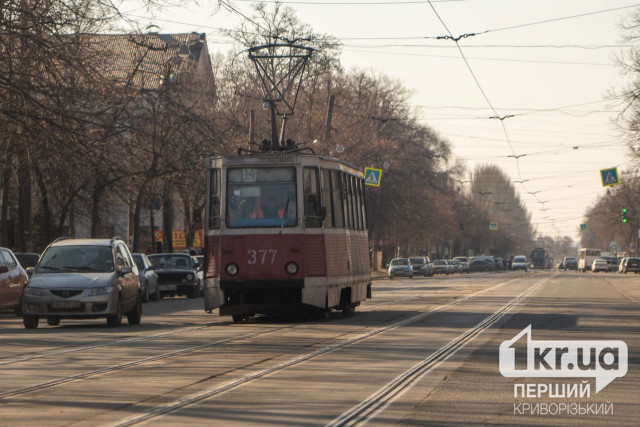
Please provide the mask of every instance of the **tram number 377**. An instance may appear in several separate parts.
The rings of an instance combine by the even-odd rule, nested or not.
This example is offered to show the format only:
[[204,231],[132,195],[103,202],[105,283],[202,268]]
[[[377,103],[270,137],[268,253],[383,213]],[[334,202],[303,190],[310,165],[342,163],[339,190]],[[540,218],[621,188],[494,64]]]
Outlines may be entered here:
[[252,249],[247,251],[248,258],[247,263],[251,265],[258,264],[274,264],[276,257],[277,253],[277,249],[260,249],[256,250]]

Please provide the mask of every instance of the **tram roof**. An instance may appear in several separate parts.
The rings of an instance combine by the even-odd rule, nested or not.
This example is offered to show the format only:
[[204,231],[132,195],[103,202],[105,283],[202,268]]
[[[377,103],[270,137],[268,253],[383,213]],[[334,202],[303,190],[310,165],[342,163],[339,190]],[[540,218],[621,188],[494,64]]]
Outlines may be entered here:
[[224,166],[235,165],[273,165],[290,164],[313,163],[308,161],[314,159],[318,159],[318,163],[322,162],[337,163],[363,173],[363,168],[358,167],[343,160],[331,156],[299,153],[275,152],[277,153],[262,153],[237,155],[214,156],[207,159],[205,165],[208,168],[212,166],[212,161],[221,160]]

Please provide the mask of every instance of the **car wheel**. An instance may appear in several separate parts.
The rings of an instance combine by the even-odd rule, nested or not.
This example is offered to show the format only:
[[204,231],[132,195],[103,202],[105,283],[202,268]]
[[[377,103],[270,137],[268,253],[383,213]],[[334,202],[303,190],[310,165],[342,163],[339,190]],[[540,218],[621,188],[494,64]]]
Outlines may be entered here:
[[39,320],[38,316],[26,315],[24,316],[23,317],[23,324],[26,329],[37,329],[39,322]]
[[117,303],[116,310],[114,314],[107,315],[107,325],[110,327],[117,327],[121,326],[122,322],[122,299],[120,295],[118,297]]
[[135,306],[133,310],[127,314],[128,323],[131,325],[136,325],[140,323],[142,315],[142,308],[140,295],[138,295]]
[[50,326],[58,326],[60,323],[60,318],[56,318],[51,317],[47,318],[47,324]]

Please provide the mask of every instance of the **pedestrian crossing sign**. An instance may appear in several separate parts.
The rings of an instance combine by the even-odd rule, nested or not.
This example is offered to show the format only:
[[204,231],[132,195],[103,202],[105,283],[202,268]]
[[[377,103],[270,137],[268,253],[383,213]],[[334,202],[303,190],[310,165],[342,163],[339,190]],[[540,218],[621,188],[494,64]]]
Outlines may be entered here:
[[380,186],[382,170],[373,168],[366,167],[364,173],[364,179],[365,185],[373,186],[378,187]]
[[586,223],[582,223],[584,224],[580,224],[580,231],[583,232],[584,232],[588,231],[588,227]]
[[617,169],[616,167],[608,169],[604,169],[600,171],[601,175],[602,185],[605,186],[613,186],[619,184],[619,181]]
[[495,231],[498,229],[498,223],[496,222],[490,222],[489,227],[490,230]]

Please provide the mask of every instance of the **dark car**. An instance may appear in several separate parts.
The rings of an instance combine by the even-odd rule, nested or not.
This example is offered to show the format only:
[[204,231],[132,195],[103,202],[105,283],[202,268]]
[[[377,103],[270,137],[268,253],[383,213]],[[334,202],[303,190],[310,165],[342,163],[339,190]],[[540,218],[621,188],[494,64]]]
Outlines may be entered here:
[[565,271],[570,270],[576,270],[577,272],[578,266],[578,262],[576,258],[574,257],[565,257],[561,263],[562,267]]
[[409,259],[412,266],[414,276],[415,275],[421,275],[427,277],[433,276],[433,270],[432,265],[428,257],[410,257]]
[[29,253],[25,252],[23,253],[15,253],[15,257],[16,257],[20,264],[25,270],[30,267],[34,267],[36,266],[40,256],[40,254],[36,253]]
[[0,310],[8,309],[13,310],[17,316],[21,316],[23,290],[28,281],[28,277],[25,271],[12,252],[12,251],[6,248],[0,248]]
[[436,274],[444,274],[446,275],[453,274],[454,271],[447,261],[443,259],[439,259],[441,260],[435,260],[433,263],[433,273]]
[[621,267],[621,272],[627,274],[625,273],[631,272],[640,273],[640,258],[634,257],[627,257],[629,258],[625,258]]
[[160,296],[168,295],[172,296],[179,295],[185,295],[189,298],[196,298],[200,296],[200,286],[196,264],[192,256],[188,254],[171,253],[149,255],[148,257],[154,267],[158,277],[158,281]]
[[138,268],[139,277],[141,289],[142,301],[147,302],[151,300],[156,301],[160,300],[160,295],[158,283],[158,277],[154,267],[151,263],[146,255],[141,253],[134,253],[132,256]]
[[492,262],[491,264],[493,265],[493,269],[490,267],[492,267],[487,260],[481,259],[473,259],[469,264],[470,273],[471,272],[484,272],[489,271],[495,269],[495,267]]

